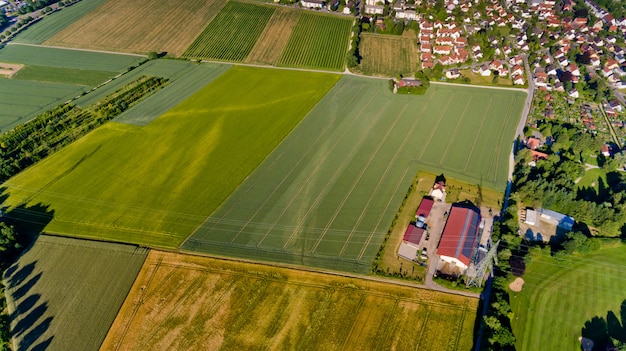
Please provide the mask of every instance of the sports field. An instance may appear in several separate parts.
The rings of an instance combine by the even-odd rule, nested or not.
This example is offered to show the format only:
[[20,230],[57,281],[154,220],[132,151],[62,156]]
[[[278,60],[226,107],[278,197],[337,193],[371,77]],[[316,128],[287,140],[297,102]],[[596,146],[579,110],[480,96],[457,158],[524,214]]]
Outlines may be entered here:
[[346,55],[348,48],[353,19],[348,17],[331,16],[312,13],[307,11],[301,14],[296,24],[278,63],[279,66],[336,70],[343,70],[345,66]]
[[146,58],[145,57],[84,51],[59,48],[54,48],[39,46],[32,46],[17,44],[7,45],[0,50],[0,62],[17,63],[29,65],[100,71],[116,72],[120,72]]
[[84,87],[76,85],[21,80],[0,78],[0,133],[8,131],[16,126],[29,120],[53,107],[58,105],[78,95],[84,91]]
[[385,350],[469,350],[472,346],[473,327],[478,300],[419,289],[395,286],[371,281],[312,273],[260,265],[223,261],[200,257],[151,251],[145,264],[102,346],[102,351],[117,350]]
[[361,69],[364,74],[373,75],[381,75],[391,77],[400,74],[414,73],[418,68],[418,53],[415,39],[392,35],[387,35],[363,33],[361,37],[362,42],[359,47],[362,58],[361,63]]
[[344,76],[289,136],[182,247],[187,250],[206,252],[361,272],[367,272],[418,169],[429,170],[488,188],[505,189],[510,146],[525,97],[524,92],[437,85],[431,86],[425,96],[394,95],[388,90],[388,81]]
[[274,12],[274,7],[265,6],[249,3],[230,1],[183,54],[182,56],[197,59],[202,59],[226,61],[243,61],[253,48]]
[[43,235],[5,273],[6,296],[13,337],[19,350],[98,350],[105,337],[145,260],[148,250],[129,245],[102,243],[68,238],[52,237]]
[[523,277],[525,282],[521,292],[515,294],[510,292],[511,307],[515,317],[512,321],[513,330],[517,339],[516,350],[580,350],[579,338],[586,322],[597,316],[606,319],[608,310],[619,316],[622,302],[626,299],[626,282],[623,278],[623,264],[626,260],[626,247],[622,244],[613,244],[591,254],[583,256],[571,256],[567,262],[559,262],[552,258],[546,250],[540,255],[534,256]]
[[13,40],[13,42],[33,44],[41,44],[74,22],[101,5],[105,0],[83,0],[70,6],[66,6],[62,10],[46,16],[37,23],[31,26],[26,30],[19,33]]
[[54,219],[44,228],[48,232],[170,247],[176,246],[225,200],[339,79],[338,75],[239,67],[234,67],[170,111],[143,127],[116,123],[107,123],[90,134],[6,182],[11,197],[6,202],[15,205],[24,202],[49,204],[55,212]]
[[44,42],[47,45],[56,45],[70,47],[141,53],[144,54],[150,51],[163,52],[178,56],[188,47],[225,4],[227,0],[162,0],[158,1],[146,0],[127,1],[123,0],[106,0],[103,4],[65,28]]

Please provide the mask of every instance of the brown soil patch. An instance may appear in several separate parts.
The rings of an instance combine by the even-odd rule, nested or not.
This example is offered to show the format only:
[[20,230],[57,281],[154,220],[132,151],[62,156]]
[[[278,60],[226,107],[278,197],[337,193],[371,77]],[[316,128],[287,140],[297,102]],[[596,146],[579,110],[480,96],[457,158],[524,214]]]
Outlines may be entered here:
[[523,288],[524,281],[522,278],[518,277],[509,285],[509,288],[514,292],[518,292],[522,291],[522,286]]
[[275,65],[280,58],[283,51],[299,18],[300,12],[295,10],[290,9],[278,8],[271,17],[266,27],[252,50],[248,56],[246,62],[264,64]]
[[228,1],[226,0],[162,0],[158,1],[148,0],[108,0],[96,9],[52,37],[44,44],[93,49],[142,53],[144,54],[151,51],[164,52],[178,56],[190,45]]
[[4,76],[5,77],[10,78],[21,69],[25,66],[22,64],[13,64],[0,62],[0,76]]

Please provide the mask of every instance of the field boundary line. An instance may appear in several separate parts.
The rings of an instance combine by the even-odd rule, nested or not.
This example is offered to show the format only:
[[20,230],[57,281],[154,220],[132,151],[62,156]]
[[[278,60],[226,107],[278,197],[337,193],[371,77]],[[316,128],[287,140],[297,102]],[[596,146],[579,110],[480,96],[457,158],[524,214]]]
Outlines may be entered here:
[[[352,323],[351,322],[349,332],[345,334],[344,341],[340,344],[344,347],[341,349],[346,350],[350,348],[345,347],[352,334],[354,331],[356,323],[357,318],[353,318]],[[359,301],[357,309],[354,312],[353,310],[355,317],[361,310],[366,297],[365,293],[361,292]]]
[[[472,139],[474,139],[464,166],[463,171],[467,171],[467,168],[469,164],[473,150],[474,150],[476,143],[479,139],[479,137],[476,137]],[[484,113],[481,122],[480,126],[478,129],[479,133],[481,131],[487,116],[487,113]],[[493,98],[493,96],[490,96],[490,98],[489,102],[485,111],[489,111],[491,107]],[[447,153],[447,148],[446,151]]]
[[421,304],[426,308],[426,315],[423,322],[421,329],[417,337],[417,339],[415,351],[418,351],[421,343],[430,318],[431,312],[432,312],[430,306],[429,306],[424,303],[425,304]]
[[[341,80],[341,78],[336,81],[334,85],[330,87],[326,94],[313,106],[293,128],[276,146],[272,151],[268,153],[265,157],[259,164],[256,169],[251,172],[242,182],[238,187],[239,189],[250,177],[265,161],[269,159],[272,154],[281,147],[290,136],[296,132],[300,126],[309,116],[312,110],[314,110],[329,93],[338,85]],[[228,200],[236,191],[236,190],[224,200],[223,204],[217,207],[212,214],[205,217],[202,223],[195,228],[178,246],[179,248],[183,245],[197,233],[212,217],[216,213],[226,204]],[[230,213],[243,198],[240,198],[230,207],[224,215],[219,218],[214,218],[218,221],[212,226],[211,231],[215,229],[217,225],[221,224],[222,220]],[[272,164],[278,161],[288,150],[285,150],[274,160]],[[250,187],[245,193],[247,194],[254,187]],[[260,179],[253,184],[254,185],[258,184]],[[365,88],[362,88],[358,91],[361,91]],[[337,120],[338,116],[333,120]],[[250,66],[255,67],[255,64]]]
[[391,321],[392,321],[397,309],[400,302],[400,298],[396,298],[394,304],[394,305],[391,311],[387,317],[384,324],[384,329],[383,333],[382,346],[386,344],[389,337],[389,335],[388,331],[390,327]]
[[464,307],[462,311],[461,318],[459,318],[459,323],[456,329],[457,332],[458,330],[458,333],[455,339],[454,348],[456,350],[458,350],[458,348],[460,341],[462,333],[460,328],[462,328],[465,323],[465,319],[467,314],[468,308],[468,304],[467,300],[465,301],[464,302]]
[[[305,158],[314,148],[330,129],[335,121],[339,118],[340,114],[337,114],[335,118],[334,117],[330,124],[329,122],[323,130],[309,147],[303,155],[299,158],[297,163],[293,166],[287,174],[273,190],[271,194],[264,199],[263,203],[259,206],[255,212],[242,227],[238,233],[230,241],[231,245],[237,238],[259,213],[270,199],[278,190],[282,185],[291,175]],[[276,163],[279,159],[281,157],[290,150],[286,149],[274,160],[270,166]],[[235,205],[239,203],[241,198],[236,201],[234,205],[229,208],[229,212],[224,215],[225,216],[230,213],[230,211],[236,207]],[[350,101],[351,102],[358,96],[355,95]],[[327,153],[323,159],[327,158],[330,153]],[[250,191],[253,188],[251,186],[246,193]],[[363,86],[359,91],[359,94],[364,88]],[[275,222],[271,228],[271,229],[275,228]],[[261,179],[260,177],[255,184],[257,184]],[[294,129],[294,134],[296,128],[300,125],[298,124]],[[309,116],[308,115],[303,118],[303,119]],[[278,145],[276,149],[278,149]],[[272,168],[268,168],[268,170]]]
[[58,46],[51,46],[39,44],[33,44],[14,42],[9,42],[5,45],[13,45],[24,46],[37,47],[46,48],[59,49],[73,51],[78,51],[96,53],[112,54],[116,55],[131,56],[147,58],[147,55],[132,53],[121,52],[91,49],[72,48],[68,47]]
[[[380,141],[375,151],[370,156],[366,164],[362,168],[358,176],[353,183],[351,187],[335,210],[333,214],[327,223],[318,239],[312,248],[310,253],[314,254],[317,248],[332,225],[347,201],[368,169],[373,160],[375,159],[382,147],[386,144],[386,140],[400,120],[402,119],[404,111],[409,107],[408,103],[397,116],[392,125],[388,129],[384,137],[380,138]],[[376,189],[378,189],[379,184],[381,183],[381,179],[379,179]],[[365,207],[369,204],[369,200]],[[352,231],[349,236],[351,237]],[[376,191],[375,189],[372,193]],[[341,254],[337,256],[341,256]]]

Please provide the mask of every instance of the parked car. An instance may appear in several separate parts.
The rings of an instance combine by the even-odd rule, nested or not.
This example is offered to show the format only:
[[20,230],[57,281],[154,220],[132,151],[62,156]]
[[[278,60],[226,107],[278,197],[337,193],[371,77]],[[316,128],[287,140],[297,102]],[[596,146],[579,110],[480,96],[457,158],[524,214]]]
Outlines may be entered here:
[[421,257],[421,259],[425,260],[428,259],[427,253],[427,249],[425,246],[422,250]]

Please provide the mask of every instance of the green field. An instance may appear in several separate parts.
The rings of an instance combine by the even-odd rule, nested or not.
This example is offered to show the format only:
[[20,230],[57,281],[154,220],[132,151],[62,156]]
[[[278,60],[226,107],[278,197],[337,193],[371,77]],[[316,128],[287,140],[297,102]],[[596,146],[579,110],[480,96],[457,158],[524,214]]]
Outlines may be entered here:
[[93,242],[82,240],[45,236],[40,236],[33,246],[6,271],[4,281],[13,337],[18,350],[98,350],[138,274],[147,255],[148,250],[126,245]]
[[16,44],[6,46],[0,50],[0,62],[19,63],[27,65],[31,65],[99,71],[120,72],[146,58],[143,57],[127,55],[82,51],[78,50],[54,48],[41,46],[31,46]]
[[71,24],[96,8],[107,0],[83,0],[73,5],[63,8],[62,10],[46,16],[41,20],[24,31],[20,32],[13,40],[14,42],[32,44],[41,44]]
[[470,350],[478,299],[451,295],[434,291],[351,278],[187,255],[160,252],[152,250],[102,346],[101,351],[127,350],[374,350]]
[[286,47],[277,65],[282,66],[337,70],[343,70],[345,65],[346,55],[348,48],[348,41],[350,37],[353,20],[352,18],[320,15],[308,12],[303,12],[300,16]]
[[114,72],[106,71],[98,71],[77,69],[28,65],[21,69],[12,77],[13,79],[28,80],[46,82],[62,83],[76,85],[80,85],[89,87],[93,87],[105,81],[116,74]]
[[576,184],[578,188],[584,188],[582,187],[593,188],[597,192],[599,188],[600,182],[602,182],[602,185],[605,189],[607,186],[606,171],[601,168],[592,168],[585,171],[585,174],[581,178],[577,184]]
[[5,132],[20,124],[25,122],[46,111],[78,95],[84,91],[84,87],[74,85],[55,83],[51,83],[0,78],[0,132]]
[[182,247],[187,250],[238,256],[360,272],[367,272],[418,169],[427,170],[488,188],[505,189],[511,143],[526,93],[510,91],[440,85],[432,86],[424,96],[393,95],[389,90],[387,81],[345,76],[291,134]]
[[579,338],[586,322],[597,316],[606,319],[608,310],[620,316],[620,306],[626,298],[626,283],[623,279],[623,264],[626,260],[626,247],[622,244],[614,244],[588,255],[580,256],[570,256],[567,262],[558,262],[546,251],[534,256],[523,277],[524,281],[523,290],[517,294],[510,293],[511,307],[515,317],[512,321],[513,330],[517,340],[517,350],[580,350]]
[[274,8],[255,4],[231,1],[227,4],[186,51],[182,56],[191,58],[226,61],[244,61],[259,38],[271,16],[274,12]]
[[44,228],[48,232],[162,246],[176,246],[225,200],[340,78],[336,75],[267,69],[234,67],[178,106],[144,127],[115,123],[108,123],[71,145],[6,182],[10,195],[6,203],[16,205],[24,202],[49,204],[55,212],[54,219]]

